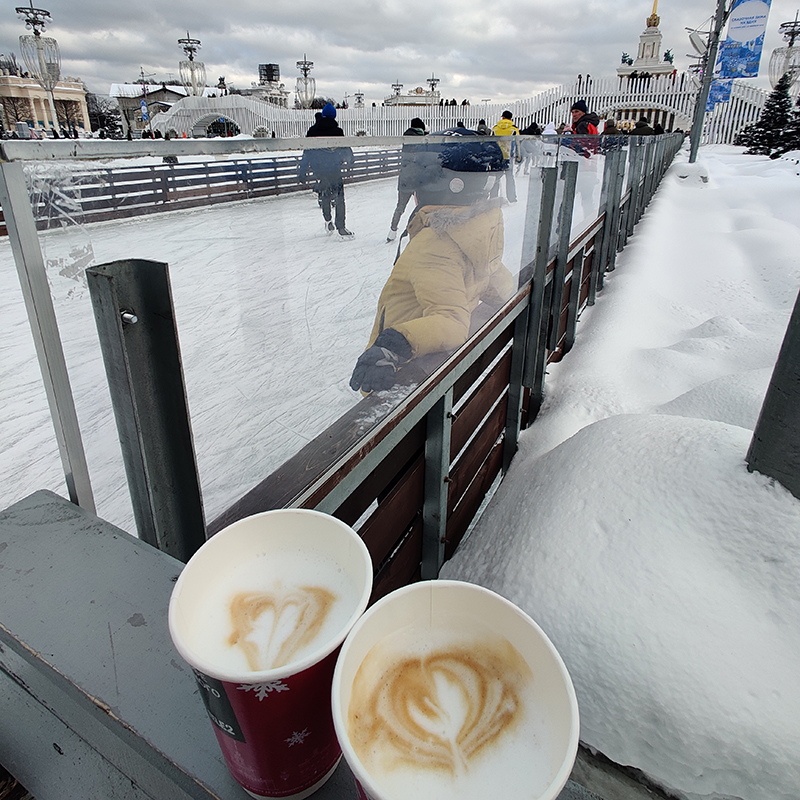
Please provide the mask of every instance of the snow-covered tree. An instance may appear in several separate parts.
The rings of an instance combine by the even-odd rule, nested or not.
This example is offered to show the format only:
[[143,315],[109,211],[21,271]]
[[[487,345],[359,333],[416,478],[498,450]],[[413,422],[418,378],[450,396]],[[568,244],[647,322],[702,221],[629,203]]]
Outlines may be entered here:
[[792,151],[800,151],[800,96],[788,122],[781,133],[778,144],[770,155],[771,158],[777,158],[786,153]]
[[792,100],[789,93],[791,79],[788,73],[783,75],[767,99],[759,120],[743,129],[735,139],[735,144],[748,147],[747,154],[769,155],[779,144],[782,132],[789,122],[792,110]]

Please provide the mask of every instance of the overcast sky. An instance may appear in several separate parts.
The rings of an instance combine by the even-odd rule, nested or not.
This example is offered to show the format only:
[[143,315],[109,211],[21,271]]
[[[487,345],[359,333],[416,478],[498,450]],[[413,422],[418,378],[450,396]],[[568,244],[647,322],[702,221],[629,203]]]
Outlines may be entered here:
[[[205,62],[208,83],[214,85],[224,75],[228,84],[242,88],[257,80],[259,63],[279,63],[282,80],[293,94],[297,72],[296,62],[305,56],[313,62],[318,94],[337,100],[363,90],[367,103],[380,102],[398,80],[406,91],[422,85],[434,73],[444,98],[506,102],[529,97],[548,87],[574,80],[578,75],[613,76],[623,50],[635,56],[640,35],[652,10],[652,0],[492,0],[304,0],[259,0],[135,0],[36,0],[33,6],[49,10],[53,20],[44,33],[60,42],[62,74],[81,78],[91,91],[106,94],[111,83],[136,82],[141,68],[156,81],[179,77],[179,61],[185,57],[176,40],[189,34],[203,43],[196,59]],[[707,24],[716,6],[715,0],[659,0],[663,49],[672,49],[679,71],[692,64],[686,27]],[[785,45],[778,33],[778,24],[794,19],[800,0],[773,0],[758,85],[768,89],[767,68],[772,48]],[[20,57],[18,37],[27,31],[14,12],[15,3],[7,3],[0,13],[0,51]]]

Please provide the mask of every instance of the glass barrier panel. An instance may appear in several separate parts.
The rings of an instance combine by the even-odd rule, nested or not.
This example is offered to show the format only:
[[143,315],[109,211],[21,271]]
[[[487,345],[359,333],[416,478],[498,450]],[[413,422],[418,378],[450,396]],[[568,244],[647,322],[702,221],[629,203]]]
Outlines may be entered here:
[[[283,140],[280,152],[246,152],[246,148],[215,155],[143,156],[97,160],[26,161],[24,167],[66,359],[99,515],[132,532],[133,516],[85,272],[88,267],[122,259],[148,259],[167,262],[207,521],[211,520],[344,415],[353,412],[365,396],[352,376],[359,360],[381,331],[394,325],[412,352],[400,348],[398,380],[386,389],[363,422],[364,434],[473,334],[516,289],[527,232],[538,225],[526,201],[541,196],[541,166],[555,161],[555,151],[539,142],[531,158],[508,156],[492,137],[426,138],[418,143],[405,139],[348,140],[344,149],[353,155],[339,162],[344,188],[326,185],[324,165],[313,165],[315,148],[302,140]],[[3,472],[10,502],[39,487],[64,492],[60,466],[8,238],[0,239],[0,273],[13,307],[11,339],[15,358],[4,362],[15,375],[0,390],[4,404],[25,389],[26,410],[14,415],[14,459],[4,459]],[[17,464],[26,464],[25,487],[6,480]]]

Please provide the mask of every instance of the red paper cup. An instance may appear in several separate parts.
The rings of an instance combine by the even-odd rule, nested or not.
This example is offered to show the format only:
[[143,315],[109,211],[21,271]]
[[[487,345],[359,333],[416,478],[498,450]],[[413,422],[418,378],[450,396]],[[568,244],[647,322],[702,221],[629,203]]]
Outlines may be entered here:
[[577,752],[579,732],[577,699],[566,666],[540,627],[514,604],[485,588],[463,582],[442,580],[414,583],[385,596],[357,621],[341,648],[332,684],[333,719],[345,759],[355,776],[360,800],[415,800],[431,797],[441,800],[461,800],[494,796],[509,800],[555,800],[567,782]]
[[169,630],[177,651],[191,666],[227,765],[236,781],[252,796],[300,800],[315,792],[333,773],[341,756],[331,717],[330,696],[333,671],[342,641],[366,607],[373,586],[370,554],[358,534],[339,520],[316,511],[291,509],[265,512],[234,523],[208,540],[190,559],[174,587],[169,606]]

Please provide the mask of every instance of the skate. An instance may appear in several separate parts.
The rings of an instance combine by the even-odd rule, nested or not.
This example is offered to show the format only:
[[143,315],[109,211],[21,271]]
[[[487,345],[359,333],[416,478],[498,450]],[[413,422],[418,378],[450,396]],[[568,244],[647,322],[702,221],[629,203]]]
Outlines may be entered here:
[[387,235],[386,242],[388,243],[392,242],[396,239],[397,235],[397,231],[391,228]]
[[335,231],[335,227],[333,221],[324,221],[324,230],[327,235],[331,235]]
[[345,240],[354,238],[355,234],[345,228],[339,229],[339,234],[342,239]]

